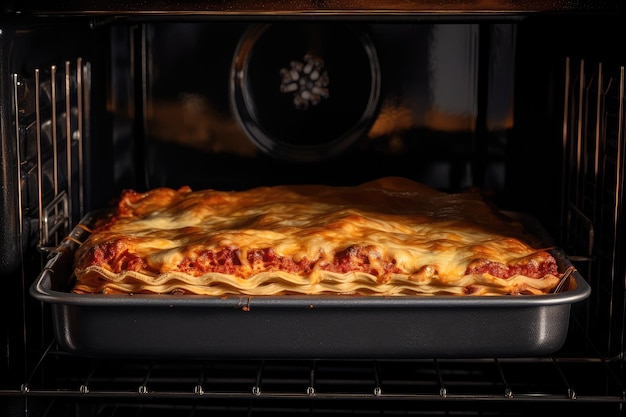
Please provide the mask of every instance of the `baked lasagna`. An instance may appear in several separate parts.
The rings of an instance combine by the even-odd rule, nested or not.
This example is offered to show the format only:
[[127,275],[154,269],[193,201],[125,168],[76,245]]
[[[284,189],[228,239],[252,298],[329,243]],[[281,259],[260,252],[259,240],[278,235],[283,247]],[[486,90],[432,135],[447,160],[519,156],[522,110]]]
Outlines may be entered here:
[[75,252],[75,293],[133,294],[146,293],[219,296],[318,295],[406,296],[411,295],[532,295],[552,292],[563,275],[549,249],[535,242],[520,224],[495,211],[477,192],[446,193],[403,178],[388,177],[355,186],[285,185],[234,191],[157,188],[142,192],[127,190],[122,193],[115,209],[90,228],[90,234]]

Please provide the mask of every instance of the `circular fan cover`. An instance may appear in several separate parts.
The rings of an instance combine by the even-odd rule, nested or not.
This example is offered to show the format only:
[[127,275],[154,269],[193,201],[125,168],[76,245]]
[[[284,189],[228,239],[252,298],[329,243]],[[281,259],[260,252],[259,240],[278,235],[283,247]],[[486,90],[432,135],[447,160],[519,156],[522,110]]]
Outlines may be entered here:
[[240,125],[249,137],[261,150],[274,157],[296,161],[315,161],[339,155],[367,133],[377,111],[380,92],[380,68],[375,48],[366,33],[350,25],[332,23],[316,24],[299,22],[274,25],[253,25],[243,36],[238,45],[233,61],[231,79],[231,105]]

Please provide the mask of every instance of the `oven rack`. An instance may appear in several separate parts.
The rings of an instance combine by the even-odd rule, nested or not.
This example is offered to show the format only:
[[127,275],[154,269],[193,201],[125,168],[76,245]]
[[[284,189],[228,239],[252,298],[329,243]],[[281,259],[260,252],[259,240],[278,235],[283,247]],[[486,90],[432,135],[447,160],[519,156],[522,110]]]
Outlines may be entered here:
[[[36,397],[41,396],[95,398],[104,397],[154,399],[273,399],[380,399],[413,401],[418,400],[527,401],[576,402],[597,401],[626,403],[624,388],[616,375],[615,362],[580,358],[545,357],[541,358],[430,359],[414,360],[262,360],[141,360],[100,359],[71,357],[58,352],[49,352],[45,361],[55,361],[54,365],[41,363],[45,367],[54,366],[60,372],[54,376],[54,382],[31,379],[19,388],[20,395]],[[529,374],[535,374],[534,383],[525,378]],[[595,375],[592,383],[587,382],[591,375]]]
[[[93,416],[126,415],[130,410],[135,415],[155,415],[159,410],[168,415],[201,415],[214,413],[251,416],[288,414],[293,415],[365,415],[372,413],[379,415],[429,415],[437,410],[452,410],[481,413],[491,408],[500,415],[524,415],[534,408],[584,411],[586,406],[597,412],[604,409],[604,415],[625,415],[626,397],[621,357],[602,358],[588,341],[576,340],[578,331],[574,328],[565,347],[553,356],[526,358],[507,358],[374,360],[236,359],[232,358],[200,359],[95,358],[79,356],[59,351],[55,340],[44,350],[27,379],[20,387],[0,391],[0,396],[8,396],[31,404],[48,403],[41,415],[74,414],[79,407],[81,416],[87,407]],[[573,318],[574,327],[580,326]]]

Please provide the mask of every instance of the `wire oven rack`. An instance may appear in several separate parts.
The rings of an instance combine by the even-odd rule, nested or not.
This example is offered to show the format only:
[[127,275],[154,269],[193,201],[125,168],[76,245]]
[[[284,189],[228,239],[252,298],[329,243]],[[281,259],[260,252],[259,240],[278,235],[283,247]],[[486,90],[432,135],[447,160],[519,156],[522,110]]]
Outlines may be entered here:
[[[8,395],[31,404],[31,409],[42,403],[46,404],[41,415],[126,415],[131,411],[136,415],[203,415],[217,412],[221,415],[437,415],[441,412],[485,413],[488,409],[494,415],[524,415],[534,409],[549,410],[603,411],[608,415],[621,415],[626,399],[620,359],[591,358],[588,353],[592,347],[582,340],[570,340],[567,344],[587,351],[583,357],[577,352],[560,352],[558,356],[531,358],[512,358],[400,360],[216,360],[172,359],[162,360],[78,357],[58,351],[52,341],[23,385],[12,390],[0,390],[0,396]],[[580,324],[573,318],[572,338],[583,337]]]

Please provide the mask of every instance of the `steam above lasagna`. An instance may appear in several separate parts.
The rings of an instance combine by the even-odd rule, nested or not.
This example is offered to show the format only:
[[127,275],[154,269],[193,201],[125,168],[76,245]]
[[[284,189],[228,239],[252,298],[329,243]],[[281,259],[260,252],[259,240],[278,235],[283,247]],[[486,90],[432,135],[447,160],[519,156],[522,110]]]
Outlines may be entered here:
[[262,187],[241,191],[202,190],[158,188],[143,192],[129,190],[122,193],[115,212],[101,221],[76,251],[74,293],[134,294],[138,293],[191,294],[217,296],[240,295],[311,295],[334,294],[398,296],[407,295],[495,295],[540,294],[552,292],[562,275],[553,256],[544,248],[538,248],[520,226],[497,213],[476,193],[445,193],[403,178],[389,177],[351,187],[304,185]]

